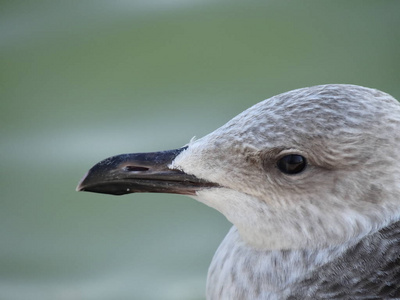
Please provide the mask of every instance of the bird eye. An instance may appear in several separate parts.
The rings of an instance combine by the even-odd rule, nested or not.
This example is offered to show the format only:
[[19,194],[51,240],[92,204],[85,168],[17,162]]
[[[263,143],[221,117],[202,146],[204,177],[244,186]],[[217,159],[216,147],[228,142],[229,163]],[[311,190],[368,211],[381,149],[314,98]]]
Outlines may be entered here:
[[284,156],[278,160],[277,165],[278,169],[282,172],[286,174],[297,174],[301,172],[305,169],[307,162],[306,164],[306,160],[303,156],[296,154],[290,154],[285,156]]

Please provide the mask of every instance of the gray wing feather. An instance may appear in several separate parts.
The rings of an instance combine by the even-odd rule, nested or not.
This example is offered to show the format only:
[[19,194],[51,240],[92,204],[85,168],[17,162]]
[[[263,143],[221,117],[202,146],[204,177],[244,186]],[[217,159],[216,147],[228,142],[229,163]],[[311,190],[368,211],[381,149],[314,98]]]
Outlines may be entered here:
[[400,298],[400,221],[387,227],[372,235],[366,237],[353,247],[349,249],[338,259],[321,267],[315,271],[296,288],[288,299],[393,299]]

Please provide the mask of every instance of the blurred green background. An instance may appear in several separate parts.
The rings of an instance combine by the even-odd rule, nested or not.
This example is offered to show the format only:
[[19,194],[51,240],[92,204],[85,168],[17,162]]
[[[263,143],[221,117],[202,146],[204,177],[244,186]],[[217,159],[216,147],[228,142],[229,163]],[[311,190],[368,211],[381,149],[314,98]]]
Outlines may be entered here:
[[33,1],[3,1],[0,5],[0,65],[1,129],[0,290],[0,299],[90,299],[203,299],[207,269],[214,252],[230,226],[223,215],[184,196],[138,194],[119,197],[75,192],[75,186],[86,171],[99,160],[118,153],[152,151],[179,148],[195,135],[200,137],[215,129],[249,106],[278,93],[301,87],[327,83],[352,83],[381,89],[400,99],[400,1],[215,1],[199,0]]

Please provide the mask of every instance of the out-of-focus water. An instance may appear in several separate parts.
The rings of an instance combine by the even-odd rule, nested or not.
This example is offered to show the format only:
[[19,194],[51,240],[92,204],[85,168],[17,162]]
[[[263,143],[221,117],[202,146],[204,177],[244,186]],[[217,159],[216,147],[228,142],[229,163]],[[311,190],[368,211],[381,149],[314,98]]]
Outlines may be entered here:
[[120,197],[74,192],[78,181],[91,166],[103,158],[120,153],[172,149],[185,145],[194,135],[201,137],[216,128],[247,107],[275,94],[296,88],[325,83],[352,83],[378,88],[400,98],[400,25],[398,1],[249,1],[154,1],[40,1],[35,2],[3,1],[0,5],[0,177],[1,181],[0,238],[0,299],[14,300],[37,299],[203,299],[207,268],[214,252],[230,226],[223,216],[189,198],[183,196],[137,194]]

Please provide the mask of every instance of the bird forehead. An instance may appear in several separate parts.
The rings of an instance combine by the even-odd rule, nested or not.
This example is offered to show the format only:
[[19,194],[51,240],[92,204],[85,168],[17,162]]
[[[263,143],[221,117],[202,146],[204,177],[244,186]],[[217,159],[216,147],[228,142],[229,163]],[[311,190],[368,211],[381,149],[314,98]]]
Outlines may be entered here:
[[380,101],[379,97],[375,97],[373,90],[359,87],[318,86],[311,88],[307,88],[293,91],[278,95],[257,104],[235,117],[227,127],[235,127],[234,124],[246,130],[252,127],[275,129],[274,131],[278,131],[285,127],[294,126],[302,128],[312,127],[328,130],[329,126],[352,127],[378,119],[386,112],[384,108],[389,109],[393,106],[392,102]]
[[[326,140],[326,143],[342,143],[355,138],[359,140],[365,139],[374,140],[374,137],[385,137],[391,129],[399,129],[400,119],[400,106],[396,100],[387,94],[372,89],[349,85],[327,85],[306,88],[285,93],[260,102],[237,116],[215,132],[221,144],[231,141],[235,143],[250,143],[257,147],[263,147],[267,146],[266,142],[273,143],[268,146],[276,147],[286,144],[300,144],[308,143],[312,140]],[[393,122],[387,122],[389,118]]]
[[388,94],[372,89],[349,85],[327,85],[296,90],[272,97],[253,106],[237,116],[220,128],[203,138],[189,145],[189,152],[197,157],[202,163],[226,165],[228,160],[235,160],[235,166],[240,167],[237,159],[241,157],[248,158],[250,154],[273,149],[277,153],[276,149],[291,149],[303,151],[317,160],[315,164],[331,168],[355,165],[367,160],[375,154],[381,146],[400,144],[400,104]]

